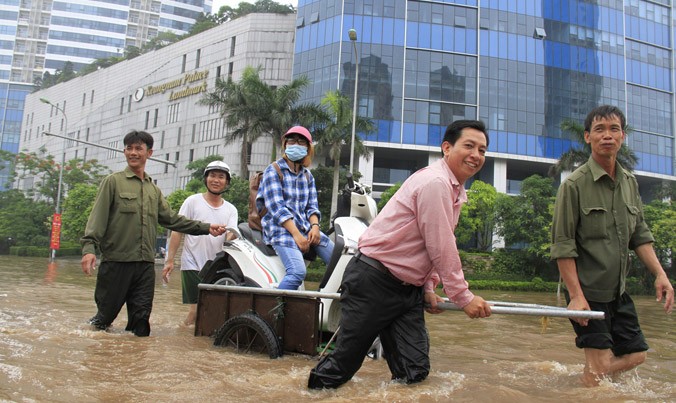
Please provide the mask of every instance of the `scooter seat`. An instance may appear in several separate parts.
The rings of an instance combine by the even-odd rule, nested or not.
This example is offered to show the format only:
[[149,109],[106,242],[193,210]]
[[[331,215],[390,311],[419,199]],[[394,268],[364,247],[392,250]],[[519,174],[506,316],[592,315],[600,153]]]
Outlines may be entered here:
[[[275,256],[277,255],[275,251],[271,246],[266,244],[263,240],[262,231],[255,230],[251,228],[247,223],[243,222],[238,225],[238,228],[242,236],[256,246],[263,253],[268,256]],[[314,261],[317,257],[316,251],[312,248],[303,255],[304,260],[309,261]]]
[[261,231],[251,229],[247,222],[243,222],[238,225],[238,228],[243,237],[249,241],[257,247],[263,253],[268,256],[276,256],[276,253],[272,247],[266,244],[263,240],[263,236]]

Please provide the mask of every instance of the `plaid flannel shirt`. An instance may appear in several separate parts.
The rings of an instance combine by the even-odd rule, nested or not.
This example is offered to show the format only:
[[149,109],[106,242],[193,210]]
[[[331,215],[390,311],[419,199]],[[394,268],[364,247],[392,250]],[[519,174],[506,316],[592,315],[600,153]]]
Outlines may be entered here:
[[304,167],[297,173],[293,173],[283,158],[277,161],[283,176],[283,182],[281,181],[277,172],[271,164],[265,169],[256,200],[259,212],[264,205],[268,210],[266,215],[262,217],[261,223],[263,228],[263,239],[266,244],[295,248],[296,244],[292,236],[281,224],[291,218],[300,232],[307,236],[311,228],[309,217],[315,214],[320,217],[314,178],[308,169]]

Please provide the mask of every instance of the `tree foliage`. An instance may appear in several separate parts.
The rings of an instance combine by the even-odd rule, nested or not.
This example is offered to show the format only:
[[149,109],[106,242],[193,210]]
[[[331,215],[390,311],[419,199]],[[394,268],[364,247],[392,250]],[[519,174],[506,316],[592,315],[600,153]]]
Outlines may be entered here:
[[215,19],[213,15],[209,13],[205,14],[206,13],[201,13],[197,18],[186,36],[188,37],[196,35],[202,32],[206,31],[219,25],[219,22]]
[[[61,164],[56,162],[54,156],[47,154],[47,149],[43,146],[36,152],[27,153],[23,151],[13,156],[12,170],[10,174],[10,183],[18,179],[33,179],[33,186],[25,192],[30,196],[41,196],[47,199],[53,205],[57,204],[58,186]],[[64,166],[62,176],[62,196],[76,184],[96,184],[110,171],[106,166],[99,164],[97,160],[70,159]],[[4,153],[1,157],[6,158],[11,154]]]
[[238,223],[247,222],[248,216],[249,188],[249,181],[233,175],[229,187],[223,195],[223,197],[237,208],[238,214]]
[[544,178],[538,175],[532,175],[523,181],[521,187],[521,194],[517,196],[499,195],[496,205],[497,215],[497,233],[503,237],[507,246],[523,245],[526,253],[533,257],[545,260],[549,260],[549,249],[551,242],[551,226],[553,215],[553,208],[556,191],[551,178]]
[[655,191],[654,195],[656,199],[660,199],[664,200],[669,199],[672,201],[676,201],[676,182],[668,182],[664,181]]
[[278,3],[271,0],[259,0],[254,3],[240,2],[236,8],[228,6],[222,6],[211,18],[219,24],[225,22],[253,13],[265,13],[286,14],[290,14],[296,11],[294,7],[290,4],[284,5]]
[[[351,100],[340,92],[336,90],[327,92],[321,102],[327,113],[323,119],[315,129],[318,152],[326,151],[334,163],[334,168],[331,208],[331,214],[335,213],[337,206],[337,201],[339,184],[340,158],[344,145],[350,148],[352,144],[351,136],[352,132],[353,108]],[[357,116],[355,126],[356,133],[371,134],[375,129],[373,122],[365,117]],[[370,157],[370,154],[359,136],[355,134],[354,152],[355,158],[362,156]]]
[[98,188],[95,184],[78,183],[68,193],[68,195],[64,201],[62,217],[62,239],[66,241],[78,242],[80,238],[84,235],[85,228],[95,200]]
[[184,201],[190,196],[194,194],[200,192],[195,192],[185,189],[177,189],[171,193],[166,196],[166,199],[172,210],[178,212]]
[[468,198],[468,202],[463,206],[458,225],[455,231],[456,239],[459,244],[466,244],[473,240],[476,242],[476,248],[481,251],[490,251],[492,247],[492,239],[495,226],[495,215],[496,203],[498,196],[496,189],[491,185],[476,179],[467,192]]
[[68,81],[77,76],[77,73],[75,72],[73,63],[69,61],[66,61],[61,69],[57,69],[53,75],[49,72],[45,72],[41,78],[36,78],[33,83],[35,87],[34,91],[47,88],[60,83]]
[[321,112],[319,107],[310,105],[296,105],[302,91],[310,82],[304,77],[295,78],[290,84],[279,87],[274,87],[264,82],[260,76],[261,68],[255,68],[248,66],[244,71],[239,81],[217,79],[214,91],[205,94],[199,102],[204,105],[218,107],[228,127],[232,129],[226,137],[226,143],[241,142],[240,161],[240,177],[249,178],[248,166],[248,150],[251,143],[263,136],[272,136],[273,142],[273,148],[271,152],[271,162],[275,157],[275,147],[279,145],[279,140],[284,132],[292,126],[298,124],[309,126],[316,120]]
[[644,217],[652,233],[655,240],[653,246],[656,252],[657,256],[667,273],[671,272],[671,277],[674,278],[676,274],[676,205],[673,201],[665,202],[655,200],[644,207]]
[[37,201],[27,197],[20,190],[15,189],[0,192],[0,239],[5,240],[11,236],[18,246],[41,245],[49,245],[50,223],[50,217],[54,211],[52,206],[44,201]]
[[382,210],[389,201],[394,194],[399,190],[402,184],[403,183],[396,183],[381,193],[381,196],[377,204],[378,212],[382,211]]
[[268,112],[267,108],[270,95],[270,87],[259,78],[259,70],[251,67],[246,67],[240,80],[236,82],[230,78],[225,80],[217,78],[214,90],[205,94],[198,102],[201,104],[219,108],[227,126],[230,130],[226,137],[226,144],[240,141],[240,177],[249,178],[248,166],[249,145],[264,133],[267,128],[265,117]]
[[310,83],[309,79],[305,76],[301,76],[294,79],[291,83],[272,89],[270,96],[271,104],[269,107],[270,114],[267,119],[269,134],[271,135],[273,142],[270,159],[271,162],[276,159],[276,149],[281,147],[281,137],[291,127],[297,125],[303,126],[312,130],[321,122],[325,121],[327,115],[321,106],[313,103],[297,104],[304,90]]

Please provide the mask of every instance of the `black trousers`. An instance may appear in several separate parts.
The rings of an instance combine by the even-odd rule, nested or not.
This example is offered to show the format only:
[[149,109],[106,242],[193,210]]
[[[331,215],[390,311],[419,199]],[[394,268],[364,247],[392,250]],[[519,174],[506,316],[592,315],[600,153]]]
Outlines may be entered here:
[[335,350],[323,358],[311,372],[307,386],[314,389],[335,388],[350,380],[361,366],[368,351],[376,337],[380,336],[386,359],[393,379],[403,380],[409,383],[420,382],[426,378],[430,370],[429,353],[429,340],[424,319],[424,304],[422,287],[403,285],[391,276],[381,272],[361,261],[353,258],[346,268],[341,287],[341,318]]
[[116,318],[125,302],[127,306],[128,322],[125,330],[131,331],[137,336],[148,336],[150,332],[149,318],[152,310],[152,304],[154,296],[155,280],[154,262],[102,262],[98,271],[95,292],[95,300],[98,310],[91,323],[102,329],[109,327]]

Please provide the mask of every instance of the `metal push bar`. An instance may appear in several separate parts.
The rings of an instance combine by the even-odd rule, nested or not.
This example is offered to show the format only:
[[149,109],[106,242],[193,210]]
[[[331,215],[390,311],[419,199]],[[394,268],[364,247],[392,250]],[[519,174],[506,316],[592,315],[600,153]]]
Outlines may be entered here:
[[[590,319],[604,319],[604,312],[597,311],[568,310],[568,308],[536,304],[495,301],[488,301],[491,306],[491,312],[494,314],[505,314],[539,316]],[[246,292],[257,294],[304,297],[311,298],[340,299],[340,293],[328,293],[313,291],[286,290],[257,288],[253,287],[232,286],[209,284],[199,284],[199,289],[208,289],[241,292]],[[444,310],[459,311],[463,309],[450,302],[438,303],[438,307]]]

